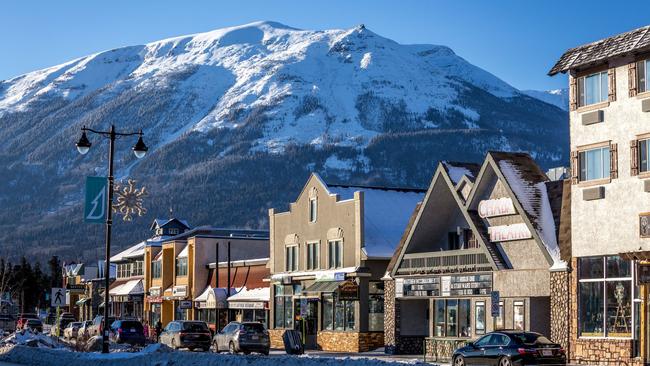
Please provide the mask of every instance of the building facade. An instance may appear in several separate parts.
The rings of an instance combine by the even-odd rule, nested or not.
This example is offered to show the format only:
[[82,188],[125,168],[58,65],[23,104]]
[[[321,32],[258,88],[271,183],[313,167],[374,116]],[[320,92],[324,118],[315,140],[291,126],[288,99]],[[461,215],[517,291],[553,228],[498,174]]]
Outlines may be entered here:
[[385,317],[386,351],[391,353],[420,354],[424,352],[442,358],[449,357],[458,345],[497,329],[515,329],[535,331],[553,336],[554,340],[568,347],[568,319],[566,294],[557,287],[568,283],[567,263],[570,259],[570,244],[566,237],[558,241],[563,200],[570,192],[563,181],[550,181],[528,154],[489,152],[483,165],[443,162],[439,164],[423,202],[413,216],[384,278],[386,292]]
[[564,54],[548,74],[569,73],[570,98],[571,200],[572,265],[573,269],[570,282],[571,312],[571,344],[569,350],[570,360],[577,362],[617,362],[640,365],[648,362],[650,343],[650,328],[648,324],[648,277],[650,260],[650,204],[647,198],[650,191],[648,148],[650,133],[650,87],[647,76],[650,59],[650,25],[626,33],[571,49]]
[[383,320],[384,290],[381,278],[410,216],[423,195],[424,190],[326,185],[317,174],[312,174],[295,202],[291,203],[289,211],[276,213],[274,209],[269,210],[270,230],[270,253],[269,268],[271,273],[270,308],[270,329],[272,348],[282,348],[282,335],[286,329],[301,330],[306,347],[332,351],[361,352],[383,346]]

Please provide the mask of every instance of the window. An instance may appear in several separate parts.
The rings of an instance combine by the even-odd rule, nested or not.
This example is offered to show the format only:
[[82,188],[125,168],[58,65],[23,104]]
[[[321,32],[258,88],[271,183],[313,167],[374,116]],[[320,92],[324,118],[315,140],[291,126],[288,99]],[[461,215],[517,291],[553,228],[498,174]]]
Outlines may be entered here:
[[375,331],[384,332],[384,283],[371,281],[369,284],[369,320],[368,331]]
[[343,268],[343,244],[341,240],[336,240],[334,241],[330,241],[328,250],[329,268]]
[[291,286],[275,285],[274,290],[275,297],[274,300],[274,325],[276,329],[287,328],[293,328],[293,316],[292,297],[293,291]]
[[477,301],[475,304],[475,334],[485,334],[486,327],[486,323],[485,302],[483,301]]
[[609,146],[605,146],[579,152],[578,156],[580,168],[580,172],[579,181],[585,181],[608,178],[610,175],[610,151]]
[[323,310],[323,321],[322,328],[326,330],[347,331],[351,331],[355,329],[356,320],[355,313],[355,307],[356,301],[344,301],[340,300],[333,294],[323,294],[322,298]]
[[307,243],[307,270],[312,270],[320,268],[320,245],[317,241],[313,243]]
[[504,312],[504,303],[505,302],[501,301],[499,303],[499,314],[497,318],[496,316],[496,325],[495,323],[496,329],[503,329],[505,328],[504,319],[505,321]]
[[525,330],[525,306],[524,301],[514,301],[513,306],[513,329],[518,330]]
[[608,100],[608,75],[607,70],[578,78],[578,102],[579,106],[584,106],[604,102]]
[[151,269],[152,273],[152,278],[161,278],[162,261],[160,260],[152,262],[151,266],[153,267]]
[[460,249],[460,239],[459,235],[455,232],[449,232],[448,235],[448,249],[451,250],[456,250]]
[[646,76],[647,71],[650,66],[650,60],[645,60],[637,62],[637,78],[638,92],[640,93],[644,92],[649,91],[650,86],[648,80]]
[[176,276],[187,276],[187,257],[183,257],[181,258],[177,258],[176,261]]
[[296,245],[290,245],[292,246],[287,246],[285,249],[285,269],[287,272],[296,271],[298,270],[298,246]]
[[632,337],[632,299],[633,293],[631,263],[617,256],[609,256],[607,257],[593,257],[579,258],[578,262],[579,286],[579,323],[580,335],[584,337]]
[[470,300],[460,299],[462,300],[452,299],[447,300],[434,300],[434,336],[439,337],[471,337],[470,312]]
[[650,172],[650,139],[644,139],[638,141],[638,154],[639,172]]
[[315,198],[310,198],[309,203],[309,221],[313,223],[314,222],[316,222],[317,216],[317,199]]
[[143,275],[143,261],[135,261],[132,266],[132,270],[131,275],[134,276],[139,276]]

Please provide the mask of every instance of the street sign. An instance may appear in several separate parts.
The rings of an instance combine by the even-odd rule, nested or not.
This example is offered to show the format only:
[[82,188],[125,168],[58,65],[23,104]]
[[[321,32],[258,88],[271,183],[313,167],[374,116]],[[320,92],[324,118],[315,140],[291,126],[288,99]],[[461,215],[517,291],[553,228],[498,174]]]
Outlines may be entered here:
[[64,306],[68,305],[67,297],[66,294],[66,290],[63,288],[52,288],[51,295],[50,300],[51,298],[51,306],[54,307]]
[[107,207],[108,179],[105,177],[86,177],[86,191],[84,209],[84,220],[88,223],[105,223],[107,214]]
[[492,291],[490,295],[491,295],[491,315],[492,317],[496,317],[500,316],[500,295],[499,291]]

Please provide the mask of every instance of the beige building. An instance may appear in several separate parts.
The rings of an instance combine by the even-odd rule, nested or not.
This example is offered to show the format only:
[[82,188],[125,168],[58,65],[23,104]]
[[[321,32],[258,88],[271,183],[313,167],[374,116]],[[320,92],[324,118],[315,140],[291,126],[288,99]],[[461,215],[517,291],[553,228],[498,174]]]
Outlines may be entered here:
[[442,359],[449,358],[459,344],[482,336],[495,329],[512,329],[538,331],[567,346],[567,299],[566,295],[567,263],[571,258],[568,239],[558,240],[563,198],[569,197],[563,181],[550,181],[529,155],[520,153],[489,152],[483,165],[445,162],[439,164],[423,202],[413,217],[384,279],[386,283],[385,325],[387,353],[423,354],[425,344],[427,354]]
[[295,202],[291,203],[288,212],[269,211],[270,228],[271,316],[271,329],[272,347],[282,348],[281,337],[285,329],[297,329],[302,332],[307,347],[333,351],[359,352],[383,346],[383,284],[381,278],[405,228],[410,216],[423,195],[423,190],[331,185],[325,184],[318,175],[312,174]]
[[597,361],[624,362],[629,365],[648,362],[650,342],[648,322],[648,260],[650,256],[650,179],[649,155],[650,121],[650,86],[647,75],[650,64],[650,25],[626,33],[571,49],[565,52],[549,74],[568,73],[570,92],[570,140],[572,171],[572,231],[573,273],[571,280],[571,337],[570,358],[575,361]]

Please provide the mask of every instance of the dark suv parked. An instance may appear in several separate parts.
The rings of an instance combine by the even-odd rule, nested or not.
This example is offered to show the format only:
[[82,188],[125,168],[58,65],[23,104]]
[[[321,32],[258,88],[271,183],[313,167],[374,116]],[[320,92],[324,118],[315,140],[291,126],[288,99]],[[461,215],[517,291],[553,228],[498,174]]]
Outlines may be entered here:
[[111,338],[117,343],[125,343],[135,345],[144,346],[145,342],[144,329],[142,324],[136,320],[115,320],[111,326]]

